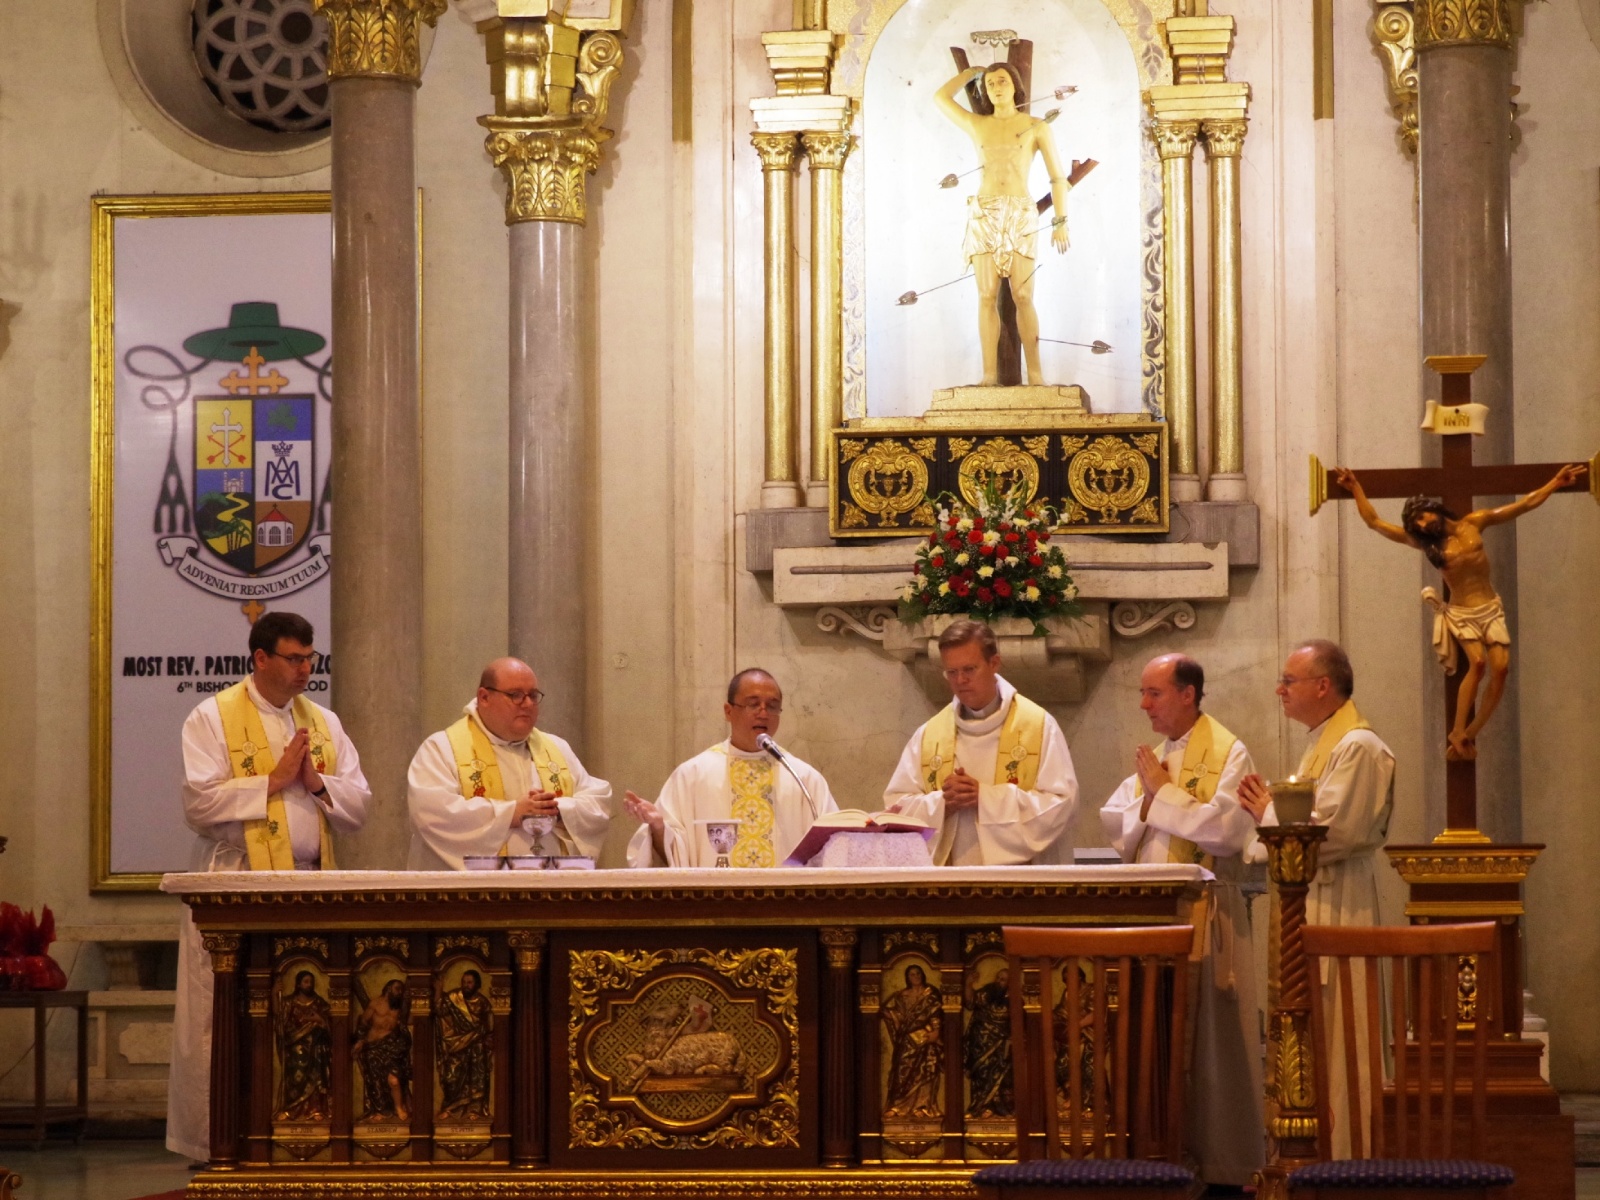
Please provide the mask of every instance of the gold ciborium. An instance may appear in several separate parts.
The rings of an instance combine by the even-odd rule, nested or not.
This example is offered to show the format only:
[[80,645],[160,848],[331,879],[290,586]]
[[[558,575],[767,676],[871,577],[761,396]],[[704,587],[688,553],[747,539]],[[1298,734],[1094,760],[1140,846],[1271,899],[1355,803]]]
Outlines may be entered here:
[[1315,780],[1290,775],[1287,779],[1270,783],[1269,789],[1279,825],[1302,825],[1311,823],[1315,799]]

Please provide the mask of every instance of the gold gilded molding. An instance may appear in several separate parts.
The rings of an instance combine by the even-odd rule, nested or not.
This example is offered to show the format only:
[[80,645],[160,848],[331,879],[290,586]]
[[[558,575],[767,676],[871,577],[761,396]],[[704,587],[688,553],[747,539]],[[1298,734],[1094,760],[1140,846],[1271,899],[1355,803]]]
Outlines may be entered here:
[[[568,1062],[570,1086],[569,1141],[572,1148],[661,1149],[797,1148],[801,1145],[799,1088],[800,1060],[798,953],[792,949],[762,947],[726,950],[691,949],[569,952]],[[682,1123],[682,1131],[667,1130],[661,1117],[645,1122],[636,1103],[624,1108],[602,1098],[587,1066],[604,994],[620,992],[636,996],[674,977],[673,967],[701,968],[690,975],[707,982],[708,974],[738,993],[758,993],[763,1008],[783,1035],[767,1071],[777,1071],[747,1105],[729,1111],[726,1103],[709,1119]],[[604,1014],[615,1015],[618,1005],[608,995]],[[675,1036],[657,1054],[664,1057],[676,1040]],[[635,1085],[611,1078],[624,1091]],[[696,1079],[696,1075],[670,1074],[668,1078]]]
[[1191,157],[1199,136],[1200,124],[1199,120],[1158,120],[1153,127],[1153,134],[1160,157],[1163,161]]
[[1453,848],[1388,847],[1386,852],[1395,870],[1407,884],[1522,883],[1542,851],[1540,847],[1495,848],[1476,851]]
[[543,953],[547,943],[547,933],[542,930],[512,931],[508,936],[508,942],[513,952],[517,969],[524,972],[538,971],[542,964]]
[[239,952],[243,937],[236,933],[205,933],[202,939],[203,948],[211,955],[213,971],[218,974],[231,973],[237,969]]
[[481,960],[487,960],[489,953],[489,942],[486,936],[472,934],[447,934],[439,937],[434,944],[434,958],[441,961],[449,952],[456,950],[474,951]]
[[1470,44],[1489,45],[1510,48],[1513,32],[1509,0],[1415,0],[1415,43],[1419,53],[1439,46]]
[[326,18],[329,32],[327,71],[330,79],[353,78],[399,79],[417,85],[421,78],[420,28],[424,22],[432,27],[447,8],[446,0],[313,0],[314,8]]
[[1274,1043],[1277,1102],[1280,1108],[1303,1110],[1313,1108],[1316,1102],[1313,1059],[1306,1035],[1304,1014],[1280,1012],[1275,1015],[1276,1026]]
[[1025,452],[1008,438],[996,437],[988,440],[978,449],[965,456],[960,463],[958,478],[961,496],[975,508],[983,504],[986,485],[992,482],[997,493],[1017,495],[1024,503],[1032,500],[1038,492],[1040,480],[1039,464],[1033,456]]
[[798,134],[788,131],[775,132],[758,130],[751,134],[751,141],[759,156],[764,171],[792,171],[797,164],[800,151],[800,138]]
[[1417,155],[1419,140],[1418,78],[1416,54],[1414,0],[1382,3],[1376,12],[1372,28],[1372,40],[1383,61],[1391,108],[1399,126],[1399,137],[1406,152],[1413,156]]
[[857,931],[853,928],[843,927],[828,927],[820,930],[820,939],[825,948],[829,967],[836,969],[847,969],[853,964],[855,949],[858,939]]
[[273,945],[273,956],[275,960],[283,958],[286,953],[299,952],[307,952],[314,953],[326,963],[329,959],[329,945],[326,938],[317,936],[297,935],[275,938]]
[[1236,157],[1241,153],[1249,123],[1247,118],[1231,119],[1209,119],[1201,122],[1207,151],[1209,158]]
[[375,935],[377,936],[357,936],[353,942],[355,958],[359,960],[373,954],[386,952],[394,954],[403,960],[410,958],[410,938],[403,936]]
[[601,142],[612,135],[604,129],[521,127],[497,118],[485,118],[491,131],[485,144],[491,159],[507,180],[506,224],[539,220],[586,224],[586,176],[599,168]]
[[1144,501],[1150,489],[1151,475],[1148,458],[1122,439],[1106,436],[1097,439],[1073,458],[1068,470],[1068,483],[1073,498],[1086,509],[1099,513],[1105,521],[1114,520],[1119,513],[1136,507]]
[[841,170],[856,140],[850,134],[830,131],[807,131],[800,136],[813,170]]
[[880,527],[893,527],[899,525],[899,517],[916,509],[922,503],[928,489],[929,475],[924,460],[893,438],[876,443],[851,463],[847,478],[849,494],[861,511],[878,516]]

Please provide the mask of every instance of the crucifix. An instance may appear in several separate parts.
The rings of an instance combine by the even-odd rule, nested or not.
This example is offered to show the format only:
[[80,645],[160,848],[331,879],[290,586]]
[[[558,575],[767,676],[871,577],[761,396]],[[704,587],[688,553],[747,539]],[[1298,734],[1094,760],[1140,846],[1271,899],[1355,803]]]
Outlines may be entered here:
[[[1446,688],[1447,821],[1441,841],[1488,842],[1476,826],[1476,736],[1497,705],[1510,666],[1510,638],[1500,600],[1489,583],[1489,565],[1480,530],[1516,519],[1558,491],[1589,490],[1600,502],[1600,454],[1588,463],[1474,465],[1471,438],[1482,431],[1483,406],[1471,404],[1471,375],[1485,360],[1485,355],[1430,356],[1425,363],[1441,375],[1441,402],[1430,408],[1424,426],[1442,434],[1441,467],[1355,471],[1338,467],[1327,470],[1314,454],[1311,459],[1311,511],[1313,516],[1327,499],[1354,499],[1366,524],[1384,536],[1423,551],[1445,579],[1443,596],[1427,587],[1422,597],[1436,609],[1434,644],[1446,672],[1461,682]],[[1369,499],[1408,497],[1401,526],[1379,520]],[[1473,511],[1475,495],[1525,494],[1521,500],[1499,508]]]

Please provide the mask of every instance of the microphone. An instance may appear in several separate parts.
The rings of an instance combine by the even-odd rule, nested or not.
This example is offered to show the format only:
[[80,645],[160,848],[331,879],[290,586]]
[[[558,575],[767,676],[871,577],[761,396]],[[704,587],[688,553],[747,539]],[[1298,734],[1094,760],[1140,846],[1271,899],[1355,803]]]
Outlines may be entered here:
[[817,807],[807,788],[784,753],[770,736],[764,733],[757,736],[757,744],[760,749],[770,755],[784,767],[799,787],[806,802],[813,822],[817,819]]

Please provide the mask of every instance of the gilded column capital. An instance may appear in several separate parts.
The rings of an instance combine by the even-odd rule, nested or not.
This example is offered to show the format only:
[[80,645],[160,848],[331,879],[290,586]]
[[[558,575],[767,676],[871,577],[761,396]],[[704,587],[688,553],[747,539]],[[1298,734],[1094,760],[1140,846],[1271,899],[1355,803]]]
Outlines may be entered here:
[[1244,118],[1219,120],[1205,120],[1202,125],[1208,155],[1211,159],[1240,156],[1248,127],[1248,120]]
[[490,131],[485,144],[491,159],[507,180],[506,221],[508,225],[529,221],[560,221],[583,225],[587,218],[586,177],[599,167],[602,143],[612,135],[608,129],[530,125],[512,119],[482,118]]
[[313,0],[314,8],[326,18],[329,31],[327,69],[330,79],[353,78],[396,79],[419,85],[421,74],[420,31],[422,23],[433,25],[446,9],[446,0]]
[[544,950],[547,944],[547,933],[542,930],[522,930],[509,932],[508,943],[513,952],[516,965],[519,972],[536,972],[541,968]]
[[788,171],[794,169],[798,158],[800,146],[800,135],[790,131],[772,132],[759,130],[751,134],[752,143],[759,154],[764,171]]
[[849,134],[837,131],[808,131],[801,135],[803,146],[813,169],[841,170],[854,144],[854,138]]
[[1199,136],[1200,122],[1196,120],[1181,120],[1173,121],[1159,120],[1154,127],[1154,136],[1160,156],[1163,160],[1190,158]]
[[1441,46],[1472,44],[1510,48],[1513,32],[1509,0],[1414,0],[1415,45],[1419,52]]
[[237,969],[239,952],[242,942],[241,934],[234,933],[207,933],[202,936],[202,947],[211,955],[213,971],[218,974],[232,973]]
[[1416,53],[1414,0],[1381,3],[1375,14],[1372,30],[1372,39],[1383,61],[1391,109],[1398,123],[1401,142],[1407,153],[1416,156],[1419,141],[1418,76]]

